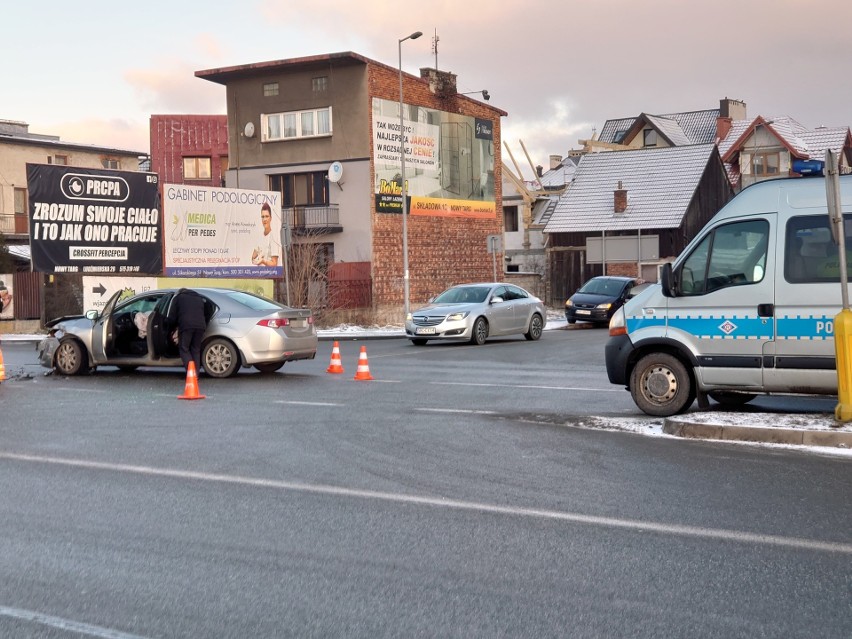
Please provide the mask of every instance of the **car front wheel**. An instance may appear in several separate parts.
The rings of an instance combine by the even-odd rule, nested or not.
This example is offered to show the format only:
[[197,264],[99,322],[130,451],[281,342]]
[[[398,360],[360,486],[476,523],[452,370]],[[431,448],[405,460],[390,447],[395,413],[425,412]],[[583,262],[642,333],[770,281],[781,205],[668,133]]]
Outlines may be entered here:
[[202,363],[205,371],[209,376],[219,378],[224,378],[232,376],[238,371],[240,364],[240,356],[235,346],[230,342],[221,338],[216,338],[207,343],[204,347],[202,354]]
[[85,349],[80,343],[73,339],[62,341],[57,348],[54,358],[56,370],[62,374],[68,376],[80,374],[88,369],[84,363],[86,356]]
[[483,345],[488,337],[489,329],[487,321],[482,317],[478,317],[474,323],[470,342],[475,345]]
[[528,340],[533,341],[537,340],[541,337],[543,329],[543,320],[541,316],[537,314],[534,314],[531,319],[529,325],[528,330],[523,336]]
[[641,358],[632,371],[630,379],[630,391],[635,403],[646,414],[666,417],[681,413],[688,409],[696,398],[694,386],[685,365],[674,356],[663,353],[652,353]]

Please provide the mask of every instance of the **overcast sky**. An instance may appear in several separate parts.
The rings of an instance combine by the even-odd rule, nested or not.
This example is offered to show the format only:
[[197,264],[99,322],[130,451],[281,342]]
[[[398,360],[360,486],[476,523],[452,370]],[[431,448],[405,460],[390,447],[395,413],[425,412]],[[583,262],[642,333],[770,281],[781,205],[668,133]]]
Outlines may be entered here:
[[527,164],[519,143],[523,141],[534,163],[546,166],[551,154],[564,155],[612,118],[717,108],[722,97],[746,101],[749,117],[788,115],[808,126],[852,126],[852,44],[847,36],[852,19],[852,0],[513,0],[324,0],[166,1],[127,2],[44,0],[5,3],[3,19],[0,119],[29,122],[31,133],[59,135],[65,140],[149,152],[149,115],[169,113],[225,113],[224,87],[193,77],[196,70],[350,50],[394,67],[398,66],[398,39],[419,30],[425,37],[403,43],[403,70],[419,76],[419,67],[436,66],[432,40],[437,32],[437,68],[457,73],[459,92],[489,90],[492,105],[509,112],[502,122],[503,138],[519,161]]

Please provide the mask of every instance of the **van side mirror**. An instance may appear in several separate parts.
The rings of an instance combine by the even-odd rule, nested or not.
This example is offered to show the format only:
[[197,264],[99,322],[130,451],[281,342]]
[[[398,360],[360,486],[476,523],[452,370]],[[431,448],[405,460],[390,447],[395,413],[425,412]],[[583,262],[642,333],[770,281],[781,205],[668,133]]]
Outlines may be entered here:
[[667,262],[662,266],[660,281],[663,294],[666,297],[676,297],[674,275],[671,262]]

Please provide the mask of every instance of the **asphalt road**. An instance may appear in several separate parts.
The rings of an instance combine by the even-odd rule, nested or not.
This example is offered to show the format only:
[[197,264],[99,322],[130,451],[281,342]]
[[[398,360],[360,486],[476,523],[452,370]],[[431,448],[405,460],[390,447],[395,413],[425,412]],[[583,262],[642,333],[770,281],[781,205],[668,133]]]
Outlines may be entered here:
[[[182,402],[183,371],[152,369],[130,374],[106,368],[89,377],[44,376],[31,345],[3,345],[8,380],[0,385],[0,606],[0,637],[379,637],[442,636],[475,637],[852,637],[852,462],[842,458],[571,427],[585,415],[640,416],[628,393],[607,383],[602,356],[605,330],[547,331],[541,341],[496,340],[483,346],[433,344],[418,349],[403,340],[340,342],[344,374],[327,374],[332,343],[323,341],[316,361],[289,364],[273,376],[244,371],[230,380],[199,379],[206,400]],[[367,345],[372,382],[354,381],[360,345]]]

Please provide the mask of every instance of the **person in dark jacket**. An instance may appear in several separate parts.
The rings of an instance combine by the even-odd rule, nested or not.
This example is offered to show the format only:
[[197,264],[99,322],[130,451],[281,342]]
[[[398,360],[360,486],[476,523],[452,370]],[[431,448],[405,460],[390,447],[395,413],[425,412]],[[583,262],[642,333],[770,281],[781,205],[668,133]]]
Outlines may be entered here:
[[193,290],[183,288],[178,291],[172,306],[173,314],[176,318],[179,332],[178,342],[179,352],[185,368],[188,368],[189,362],[194,360],[197,372],[201,370],[201,352],[202,338],[206,330],[207,324],[205,313],[205,299]]

